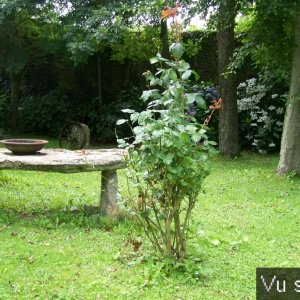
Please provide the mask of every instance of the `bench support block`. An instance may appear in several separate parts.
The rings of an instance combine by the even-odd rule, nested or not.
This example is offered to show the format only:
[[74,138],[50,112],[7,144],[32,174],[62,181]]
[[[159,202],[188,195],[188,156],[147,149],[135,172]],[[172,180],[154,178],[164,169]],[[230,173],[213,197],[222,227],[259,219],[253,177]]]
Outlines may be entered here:
[[105,170],[107,171],[102,171],[101,176],[101,192],[100,211],[101,215],[114,217],[118,215],[117,194],[118,183],[118,179],[116,170]]

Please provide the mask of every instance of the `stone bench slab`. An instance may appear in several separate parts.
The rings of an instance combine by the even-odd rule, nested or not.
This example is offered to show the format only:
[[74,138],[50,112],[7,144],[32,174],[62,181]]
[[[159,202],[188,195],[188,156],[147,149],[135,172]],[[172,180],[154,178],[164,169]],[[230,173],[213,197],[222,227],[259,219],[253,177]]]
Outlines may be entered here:
[[0,170],[9,169],[22,170],[43,171],[67,173],[86,172],[98,171],[113,170],[124,168],[124,151],[119,149],[107,149],[95,150],[73,151],[58,149],[44,149],[37,153],[32,155],[14,155],[8,150],[4,149],[0,149]]
[[101,171],[101,187],[100,196],[101,194],[100,210],[101,214],[114,217],[118,214],[117,195],[118,181],[116,169],[117,170],[125,167],[125,151],[118,149],[107,149],[87,150],[71,151],[60,149],[44,149],[37,153],[32,155],[15,155],[6,149],[0,149],[0,170],[20,170],[71,173]]

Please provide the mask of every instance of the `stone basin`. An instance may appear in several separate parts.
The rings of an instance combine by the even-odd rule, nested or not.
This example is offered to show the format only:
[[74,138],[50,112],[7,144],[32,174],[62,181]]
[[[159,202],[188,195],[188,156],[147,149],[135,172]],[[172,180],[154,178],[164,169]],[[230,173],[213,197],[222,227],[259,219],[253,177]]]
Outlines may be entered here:
[[7,139],[3,140],[0,140],[0,144],[1,143],[9,150],[14,154],[17,155],[29,155],[36,154],[36,152],[42,149],[48,142],[47,140],[31,139]]

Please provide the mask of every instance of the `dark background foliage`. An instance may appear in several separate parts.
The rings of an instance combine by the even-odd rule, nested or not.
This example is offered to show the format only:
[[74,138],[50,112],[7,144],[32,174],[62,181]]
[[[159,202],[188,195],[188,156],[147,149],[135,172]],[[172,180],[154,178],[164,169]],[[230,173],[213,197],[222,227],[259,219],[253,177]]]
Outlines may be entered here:
[[[18,129],[22,132],[43,134],[57,136],[61,127],[67,122],[71,120],[82,122],[90,126],[92,139],[104,142],[115,142],[115,121],[122,117],[121,109],[126,108],[142,109],[143,105],[139,98],[143,89],[145,89],[145,81],[142,75],[143,71],[152,67],[147,61],[138,62],[126,58],[122,63],[111,60],[111,51],[108,47],[102,55],[101,65],[102,69],[101,79],[103,100],[101,109],[97,106],[98,92],[97,55],[90,56],[86,63],[76,65],[68,59],[58,59],[50,55],[44,63],[31,66],[25,70],[22,80],[21,89],[21,109],[20,118],[22,126]],[[200,30],[184,34],[184,42],[201,40],[200,50],[185,57],[192,67],[200,76],[200,80],[216,86],[218,69],[217,60],[216,37],[215,33],[208,34]],[[1,128],[7,127],[7,120],[9,101],[4,95],[8,93],[7,82],[2,79],[2,95],[0,107],[1,121]],[[239,82],[251,77],[255,73],[247,63],[239,72]],[[217,116],[212,121],[212,138],[217,141]],[[122,129],[121,136],[129,133]],[[198,116],[201,122],[204,116]]]

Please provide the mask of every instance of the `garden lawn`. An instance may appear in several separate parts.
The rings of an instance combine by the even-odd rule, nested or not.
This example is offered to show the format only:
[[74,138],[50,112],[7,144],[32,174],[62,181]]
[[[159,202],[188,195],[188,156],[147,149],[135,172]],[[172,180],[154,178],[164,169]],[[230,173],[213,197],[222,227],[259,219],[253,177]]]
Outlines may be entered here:
[[[200,196],[193,215],[192,228],[194,232],[190,238],[189,249],[190,259],[189,272],[184,273],[176,272],[166,277],[163,263],[149,260],[139,264],[139,259],[129,259],[130,246],[124,247],[130,231],[134,238],[137,231],[130,221],[124,220],[119,222],[102,219],[95,213],[90,214],[83,212],[84,205],[97,205],[99,196],[99,173],[56,174],[52,173],[16,171],[1,171],[0,179],[0,299],[184,299],[255,299],[255,272],[257,267],[300,267],[300,234],[299,227],[300,205],[300,180],[292,175],[281,178],[275,174],[278,156],[265,156],[243,153],[239,159],[232,160],[216,157],[213,161],[211,175],[205,180],[205,193]],[[151,248],[142,236],[143,244],[139,251],[146,259]],[[119,172],[121,184],[121,192],[126,193],[125,182],[125,171]],[[79,211],[71,211],[74,206],[78,207]]]

